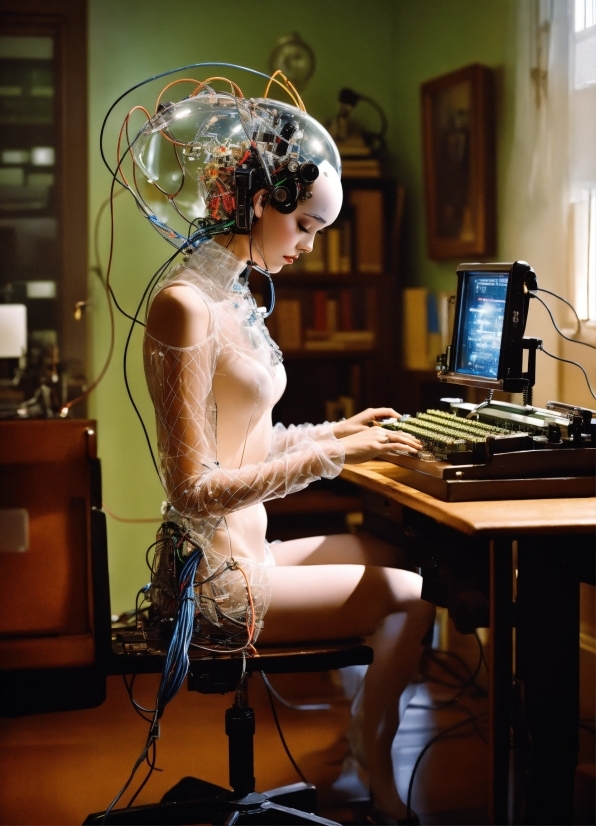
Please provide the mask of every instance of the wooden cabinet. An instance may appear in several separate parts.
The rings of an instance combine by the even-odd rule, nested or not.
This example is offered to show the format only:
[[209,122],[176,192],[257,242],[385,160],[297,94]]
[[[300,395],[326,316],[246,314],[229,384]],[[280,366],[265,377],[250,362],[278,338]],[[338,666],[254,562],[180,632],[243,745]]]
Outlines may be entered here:
[[[79,394],[85,368],[85,320],[75,317],[75,305],[87,299],[87,107],[86,4],[80,0],[3,0],[0,21],[0,276],[0,303],[26,305],[30,370],[37,376],[43,364],[51,364],[54,373],[59,358],[63,399]],[[6,387],[9,403],[15,391],[11,386],[15,364],[0,363],[0,391]],[[31,396],[35,387],[22,380],[22,400]],[[0,409],[4,397],[0,392]]]
[[99,461],[96,454],[96,422],[82,419],[0,421],[0,578],[6,585],[0,605],[0,716],[96,706],[105,699],[105,670],[110,648],[110,617],[105,516],[101,510],[101,485]]

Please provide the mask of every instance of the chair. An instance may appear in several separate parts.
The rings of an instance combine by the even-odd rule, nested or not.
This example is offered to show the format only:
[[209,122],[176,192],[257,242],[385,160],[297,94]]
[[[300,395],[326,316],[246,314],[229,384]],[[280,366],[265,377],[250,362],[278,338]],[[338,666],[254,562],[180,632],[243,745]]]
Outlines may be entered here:
[[[229,741],[229,777],[231,790],[193,777],[185,777],[164,795],[160,803],[112,810],[105,820],[103,812],[90,814],[84,824],[181,824],[202,823],[225,824],[327,824],[333,826],[334,822],[312,814],[316,809],[316,789],[312,784],[298,783],[259,793],[255,789],[253,745],[254,713],[248,704],[248,676],[257,673],[269,674],[323,671],[372,662],[372,650],[358,639],[313,645],[259,648],[259,656],[245,660],[245,674],[242,678],[243,659],[236,655],[206,656],[192,652],[188,678],[188,688],[205,694],[236,692],[233,704],[226,712],[225,728]],[[127,644],[126,635],[119,635],[120,639],[115,639],[111,673],[131,674],[160,672],[164,657],[124,651]]]

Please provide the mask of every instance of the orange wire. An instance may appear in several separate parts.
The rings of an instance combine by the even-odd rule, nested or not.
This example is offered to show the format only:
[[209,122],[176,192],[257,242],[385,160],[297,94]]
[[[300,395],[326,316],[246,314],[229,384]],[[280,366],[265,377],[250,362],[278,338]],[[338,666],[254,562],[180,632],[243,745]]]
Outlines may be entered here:
[[159,94],[156,101],[155,110],[156,114],[159,105],[164,94],[168,89],[177,84],[185,82],[189,82],[201,85],[201,82],[196,79],[188,78],[181,78],[171,82],[164,87]]
[[[306,109],[299,94],[291,82],[286,77],[281,70],[277,69],[269,79],[267,86],[264,93],[264,98],[268,97],[270,88],[272,83],[275,83],[283,89],[289,97],[291,97],[295,105],[302,111],[306,112]],[[283,79],[284,84],[280,83],[277,79],[278,74]]]
[[250,607],[250,625],[247,616],[247,631],[248,635],[247,646],[252,646],[252,641],[254,636],[255,624],[254,602],[248,578],[241,566],[236,563],[236,569],[240,571],[245,578],[247,591]]
[[114,208],[113,204],[116,179],[115,176],[112,180],[110,195],[110,249],[108,263],[106,271],[106,278],[105,285],[110,321],[110,342],[107,356],[104,364],[98,376],[85,391],[66,403],[62,408],[60,414],[60,418],[66,418],[70,409],[75,405],[89,396],[102,380],[111,362],[115,343],[115,326],[113,309],[110,291],[110,275],[113,257],[114,241]]
[[107,506],[104,501],[102,504],[102,508],[109,516],[117,521],[125,523],[148,523],[163,522],[163,517],[157,518],[158,517],[150,518],[127,518],[119,516],[113,513]]
[[[147,116],[147,120],[150,120],[151,116],[147,109],[139,105],[137,105],[129,111],[124,120],[120,129],[117,145],[117,170],[120,174],[126,186],[130,186],[126,178],[122,169],[121,162],[120,150],[123,132],[126,130],[127,137],[128,139],[128,121],[133,112],[137,110],[141,110]],[[133,166],[134,164],[134,155],[133,157]]]
[[199,81],[195,79],[187,78],[181,78],[173,81],[164,87],[157,98],[155,110],[157,112],[158,107],[165,92],[174,85],[184,82],[191,82],[196,84],[195,89],[191,92],[190,97],[194,97],[199,91],[212,81],[220,80],[229,84],[236,96],[242,99],[245,98],[240,88],[237,84],[225,77],[214,76],[203,81]]

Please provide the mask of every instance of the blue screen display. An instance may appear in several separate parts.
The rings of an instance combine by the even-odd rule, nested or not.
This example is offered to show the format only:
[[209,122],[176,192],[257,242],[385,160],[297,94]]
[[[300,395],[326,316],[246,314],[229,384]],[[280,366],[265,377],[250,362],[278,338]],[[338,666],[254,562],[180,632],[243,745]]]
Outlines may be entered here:
[[457,351],[455,355],[455,372],[493,379],[497,379],[509,274],[492,274],[473,272],[467,272],[464,277],[462,288],[457,345]]

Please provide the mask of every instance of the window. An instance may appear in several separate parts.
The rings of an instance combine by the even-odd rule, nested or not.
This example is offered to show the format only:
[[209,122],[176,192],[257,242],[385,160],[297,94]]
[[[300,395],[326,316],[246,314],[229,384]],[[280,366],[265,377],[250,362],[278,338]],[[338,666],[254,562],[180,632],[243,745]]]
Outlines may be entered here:
[[571,275],[573,282],[573,300],[580,318],[596,320],[596,0],[575,0],[573,23],[571,35],[570,142],[570,189],[571,195],[570,226]]

